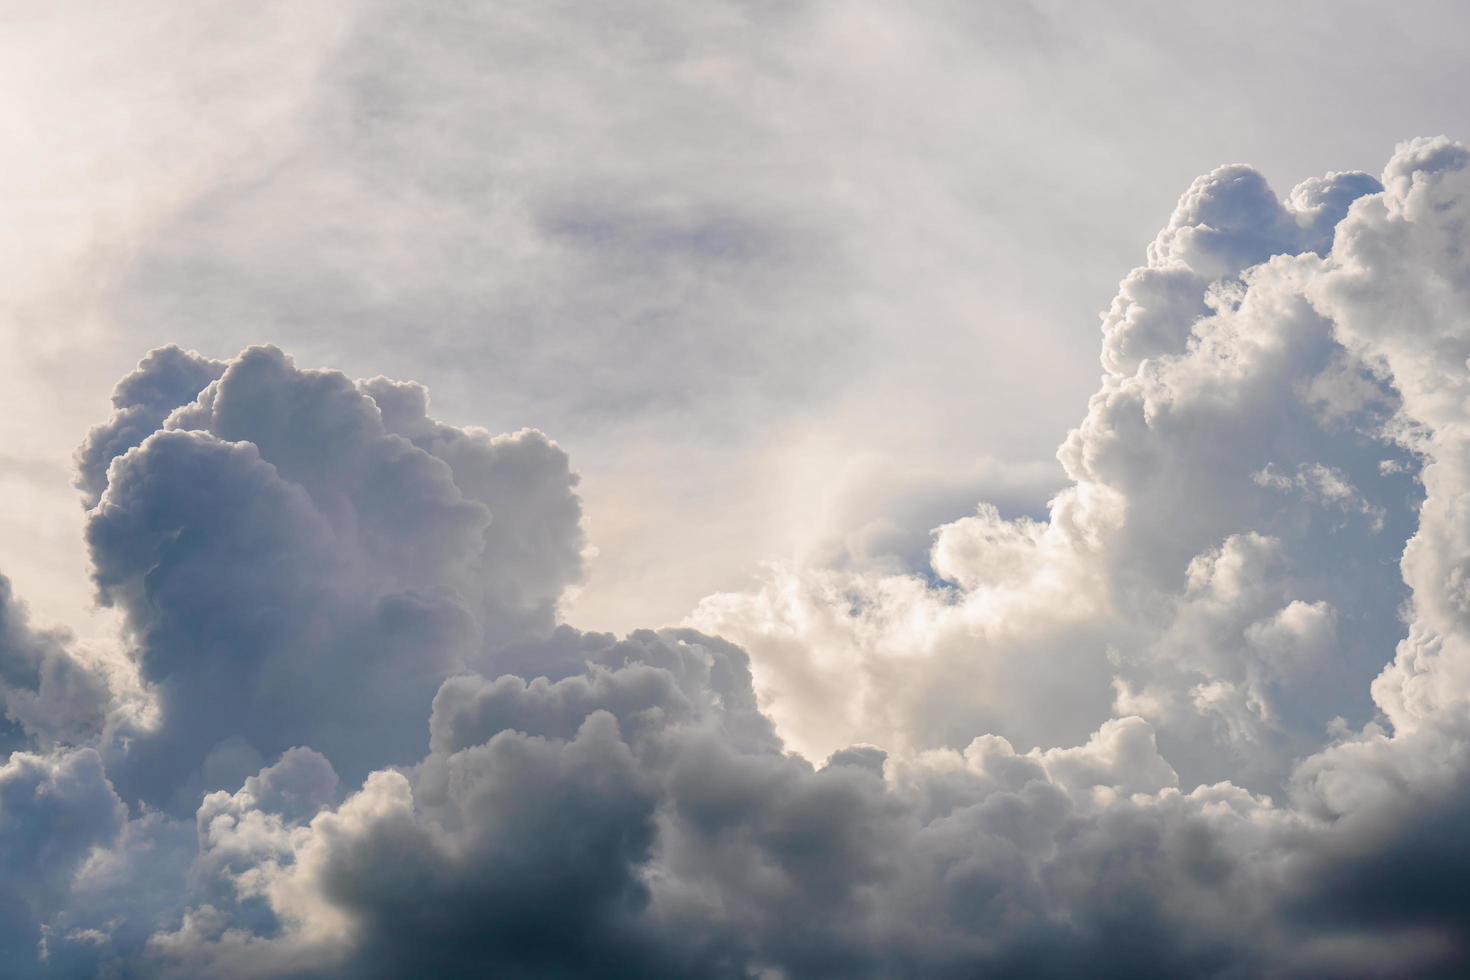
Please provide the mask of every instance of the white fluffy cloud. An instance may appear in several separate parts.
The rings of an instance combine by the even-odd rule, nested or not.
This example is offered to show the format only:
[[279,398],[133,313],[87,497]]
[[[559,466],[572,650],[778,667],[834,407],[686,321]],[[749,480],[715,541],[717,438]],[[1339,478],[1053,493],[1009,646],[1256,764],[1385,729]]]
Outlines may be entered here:
[[1058,454],[1069,478],[1042,521],[987,505],[935,530],[928,576],[868,565],[772,566],[764,588],[709,597],[682,628],[612,637],[558,623],[558,604],[583,568],[580,508],[566,454],[536,431],[496,436],[431,420],[422,387],[300,369],[275,348],[250,348],[226,362],[160,349],[117,387],[113,419],[92,431],[78,458],[98,595],[122,611],[128,669],[85,658],[67,635],[34,630],[7,593],[0,608],[0,669],[13,752],[0,772],[1,940],[19,975],[311,977],[431,975],[719,977],[1457,975],[1469,968],[1461,829],[1470,811],[1470,530],[1465,412],[1470,388],[1470,270],[1461,243],[1470,201],[1470,151],[1441,138],[1401,146],[1379,182],[1355,173],[1306,182],[1281,203],[1249,168],[1225,167],[1197,180],[1103,319],[1105,378]]
[[[1413,527],[1418,497],[1406,410],[1390,380],[1313,305],[1307,287],[1319,277],[1333,227],[1380,184],[1365,174],[1340,174],[1302,184],[1281,204],[1250,168],[1232,165],[1196,180],[1148,252],[1149,264],[1126,276],[1103,324],[1105,377],[1085,416],[1057,453],[1073,484],[1051,500],[1049,520],[1005,519],[993,505],[933,532],[932,571],[945,585],[917,576],[802,568],[777,568],[761,591],[705,599],[691,622],[749,647],[771,711],[799,747],[820,755],[855,739],[920,749],[955,743],[968,731],[993,730],[1030,745],[1066,745],[1120,709],[1147,715],[1191,780],[1234,778],[1266,790],[1278,785],[1294,759],[1320,744],[1333,716],[1368,721],[1367,685],[1402,630],[1396,612],[1406,593],[1393,564]],[[823,707],[841,691],[847,712]]]

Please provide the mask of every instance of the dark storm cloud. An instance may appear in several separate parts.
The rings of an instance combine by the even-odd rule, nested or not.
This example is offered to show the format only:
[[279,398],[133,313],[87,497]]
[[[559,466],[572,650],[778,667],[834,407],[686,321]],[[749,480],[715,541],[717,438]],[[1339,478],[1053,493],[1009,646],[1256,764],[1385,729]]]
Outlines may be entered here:
[[[1425,739],[1377,745],[1379,773],[1358,758],[1333,759],[1333,776],[1370,790],[1384,774],[1412,787],[1412,801],[1386,797],[1329,822],[1287,813],[1228,785],[1128,797],[1100,789],[1136,781],[1159,762],[1147,724],[1124,719],[1083,748],[1019,756],[998,738],[978,739],[958,767],[917,766],[900,785],[886,785],[881,771],[843,761],[819,770],[782,752],[776,740],[732,737],[745,711],[726,712],[700,663],[714,641],[686,631],[601,650],[582,676],[555,681],[451,679],[436,700],[429,756],[411,772],[378,774],[338,808],[278,836],[271,859],[230,868],[238,883],[257,873],[290,930],[262,933],[253,952],[213,930],[173,933],[154,950],[181,973],[255,974],[250,963],[297,962],[313,975],[576,976],[755,976],[765,969],[790,977],[965,976],[991,972],[1030,976],[1285,976],[1450,975],[1470,962],[1456,929],[1459,903],[1447,890],[1461,868],[1453,828],[1468,815],[1463,791],[1403,775],[1414,754],[1430,752],[1462,780],[1466,760]],[[201,839],[201,861],[248,850],[258,816],[245,787],[234,824]],[[319,927],[342,916],[352,925],[345,940]],[[1303,785],[1303,809],[1320,788]]]

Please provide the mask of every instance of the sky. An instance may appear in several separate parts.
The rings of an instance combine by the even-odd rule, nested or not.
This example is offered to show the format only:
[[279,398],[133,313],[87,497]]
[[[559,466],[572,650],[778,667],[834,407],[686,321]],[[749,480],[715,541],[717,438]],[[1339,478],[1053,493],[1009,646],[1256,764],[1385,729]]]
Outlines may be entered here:
[[1461,827],[1470,812],[1470,529],[1465,512],[1470,348],[1470,118],[1463,4],[942,2],[139,3],[7,5],[0,68],[9,153],[0,177],[0,380],[9,410],[0,414],[0,962],[20,977],[652,976],[1459,976],[1470,970]]

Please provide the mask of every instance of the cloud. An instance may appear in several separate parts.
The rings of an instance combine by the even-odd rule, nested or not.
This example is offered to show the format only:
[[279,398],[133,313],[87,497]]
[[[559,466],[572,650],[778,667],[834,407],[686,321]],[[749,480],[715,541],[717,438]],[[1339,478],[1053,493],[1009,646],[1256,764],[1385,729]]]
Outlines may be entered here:
[[5,750],[79,742],[100,732],[110,696],[106,679],[94,667],[82,661],[71,648],[71,639],[64,631],[32,629],[25,608],[15,598],[9,581],[0,575],[0,696],[3,700],[3,715],[0,719],[0,744]]
[[[90,618],[78,510],[61,488],[78,433],[104,416],[109,387],[146,350],[172,341],[222,359],[262,341],[361,378],[382,371],[429,382],[442,418],[508,430],[530,424],[556,436],[588,478],[583,501],[601,552],[573,606],[580,625],[615,630],[675,622],[705,593],[736,588],[762,557],[827,546],[868,521],[890,520],[881,550],[914,566],[931,527],[964,515],[978,498],[1037,517],[1060,478],[1049,454],[1096,380],[1088,320],[1202,166],[1244,156],[1274,178],[1374,164],[1402,133],[1458,126],[1464,65],[1444,39],[1463,33],[1470,13],[1444,0],[1411,22],[1359,1],[1333,20],[1256,1],[1277,30],[1220,34],[1205,11],[1141,0],[1084,10],[1057,0],[892,5],[808,0],[777,6],[729,0],[703,5],[644,0],[592,19],[567,3],[439,4],[410,13],[376,0],[237,5],[144,3],[103,17],[74,2],[19,12],[5,42],[5,107],[24,134],[3,175],[3,249],[16,347],[2,382],[25,411],[0,420],[11,474],[0,561],[35,610],[90,639],[111,632],[106,616]],[[1016,479],[960,476],[983,455],[1009,473],[1046,472],[1014,502],[1001,496]],[[826,503],[828,491],[871,508],[856,521]],[[1384,59],[1405,67],[1385,82],[1355,67]],[[1293,112],[1260,111],[1281,92],[1294,93]],[[932,492],[945,479],[960,484],[941,501]],[[1267,66],[1243,79],[1234,64]]]
[[274,348],[254,348],[224,365],[173,350],[154,353],[120,386],[113,421],[93,432],[81,453],[84,484],[105,467],[106,483],[89,515],[87,531],[100,599],[122,611],[133,646],[130,654],[150,698],[152,718],[125,730],[128,745],[110,765],[125,796],[190,808],[200,789],[231,785],[294,744],[316,746],[353,780],[384,763],[410,761],[436,688],[449,675],[485,662],[499,645],[552,630],[559,595],[580,573],[583,543],[575,481],[564,454],[540,433],[529,430],[503,437],[429,421],[423,389],[376,380],[357,385],[338,373],[302,371]]
[[[990,504],[933,532],[932,572],[950,586],[936,588],[923,576],[787,566],[774,570],[761,590],[706,598],[689,622],[750,648],[769,709],[800,750],[819,757],[853,740],[920,749],[961,743],[967,732],[992,730],[1030,746],[1080,741],[1117,707],[1112,691],[1151,717],[1187,781],[1232,778],[1274,792],[1296,759],[1322,744],[1326,723],[1341,713],[1361,724],[1372,716],[1366,687],[1403,631],[1396,611],[1407,596],[1394,564],[1413,528],[1420,494],[1402,399],[1376,361],[1346,342],[1308,296],[1331,245],[1331,228],[1380,183],[1364,174],[1339,174],[1301,184],[1283,205],[1251,169],[1232,165],[1195,181],[1103,319],[1105,376],[1084,417],[1057,453],[1072,483],[1051,499],[1049,520],[1008,519]],[[1309,608],[1320,620],[1309,641],[1332,661],[1325,687],[1320,673],[1287,670],[1247,640],[1264,637],[1272,617]],[[834,690],[845,692],[845,711],[828,708]]]
[[0,945],[7,959],[21,965],[36,955],[37,945],[46,937],[42,926],[66,906],[75,875],[94,847],[105,845],[121,831],[128,812],[106,779],[101,758],[95,749],[85,748],[44,754],[14,751],[0,768],[0,905],[4,910],[0,932]]
[[217,362],[173,348],[152,353],[117,390],[113,420],[94,430],[78,457],[98,596],[122,612],[132,684],[102,684],[77,654],[72,668],[65,636],[32,629],[4,593],[0,648],[12,736],[30,741],[0,769],[0,856],[7,950],[24,974],[269,977],[441,975],[707,977],[1458,975],[1470,968],[1463,893],[1470,742],[1465,423],[1470,277],[1459,242],[1470,203],[1470,151],[1441,138],[1401,146],[1379,183],[1355,173],[1306,183],[1280,204],[1253,170],[1227,167],[1196,181],[1103,322],[1107,375],[1058,455],[1070,479],[1041,520],[988,505],[936,529],[927,576],[856,561],[828,567],[773,566],[762,588],[708,598],[684,628],[601,635],[558,622],[558,600],[578,580],[585,541],[568,457],[536,431],[500,436],[432,421],[422,387],[301,368],[269,346]]
[[[506,975],[747,976],[765,970],[791,976],[971,975],[979,970],[1041,976],[1281,972],[1295,976],[1451,971],[1470,954],[1458,937],[1455,899],[1432,898],[1464,868],[1431,868],[1429,861],[1457,861],[1452,828],[1463,815],[1463,750],[1420,735],[1407,742],[1372,735],[1334,748],[1304,770],[1291,810],[1224,783],[1181,793],[1147,723],[1135,717],[1109,721],[1085,746],[1022,754],[996,736],[883,768],[836,759],[820,770],[766,742],[731,737],[717,702],[690,712],[688,698],[704,684],[646,683],[681,660],[699,662],[707,639],[687,633],[641,641],[663,668],[634,661],[607,674],[594,665],[576,686],[579,707],[546,713],[550,686],[480,681],[478,691],[520,722],[479,742],[442,736],[487,713],[449,685],[435,708],[433,751],[413,771],[376,773],[349,799],[305,822],[284,820],[253,804],[250,792],[212,795],[201,810],[200,860],[220,869],[239,901],[263,898],[274,918],[269,929],[252,930],[221,904],[195,908],[148,944],[149,969],[183,975],[398,975],[410,969],[452,975],[493,968]],[[1407,913],[1393,896],[1420,881],[1432,894]],[[631,705],[624,684],[662,693]],[[1434,763],[1421,772],[1409,761],[1421,752]]]

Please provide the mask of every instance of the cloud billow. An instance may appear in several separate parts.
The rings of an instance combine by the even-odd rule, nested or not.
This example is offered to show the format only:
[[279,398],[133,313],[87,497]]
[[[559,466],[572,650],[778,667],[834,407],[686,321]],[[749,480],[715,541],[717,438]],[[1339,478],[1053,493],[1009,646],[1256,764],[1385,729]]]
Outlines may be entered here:
[[580,578],[585,536],[568,457],[540,432],[498,436],[433,421],[422,387],[301,369],[272,347],[218,362],[172,348],[153,352],[117,390],[113,419],[93,431],[77,458],[98,595],[122,614],[128,660],[105,671],[64,634],[35,631],[6,590],[0,597],[0,661],[11,755],[0,771],[1,941],[19,976],[496,977],[1455,976],[1470,970],[1462,828],[1470,812],[1470,527],[1460,502],[1470,481],[1464,414],[1470,389],[1470,271],[1460,241],[1470,207],[1470,151],[1441,138],[1404,144],[1379,180],[1355,173],[1306,182],[1281,203],[1249,167],[1225,167],[1196,181],[1104,317],[1102,386],[1058,453],[1071,480],[1042,520],[1006,518],[992,505],[935,531],[931,577],[847,568],[775,567],[760,588],[707,598],[684,627],[612,637],[558,623],[558,599]]
[[[417,754],[430,701],[444,677],[485,664],[494,646],[552,630],[557,597],[580,574],[581,517],[566,456],[551,442],[532,430],[497,438],[428,421],[422,389],[376,380],[357,385],[338,373],[298,371],[280,351],[257,347],[223,366],[195,360],[194,380],[219,375],[194,393],[160,379],[152,388],[184,396],[144,439],[122,437],[136,417],[131,404],[121,404],[111,423],[94,431],[80,456],[95,469],[111,453],[105,486],[90,514],[87,531],[100,598],[124,612],[140,677],[154,695],[157,724],[135,732],[113,767],[128,795],[172,807],[248,774],[295,744],[317,746],[354,780],[383,763],[408,763]],[[187,354],[155,353],[122,388],[148,388],[148,373],[176,372]]]

